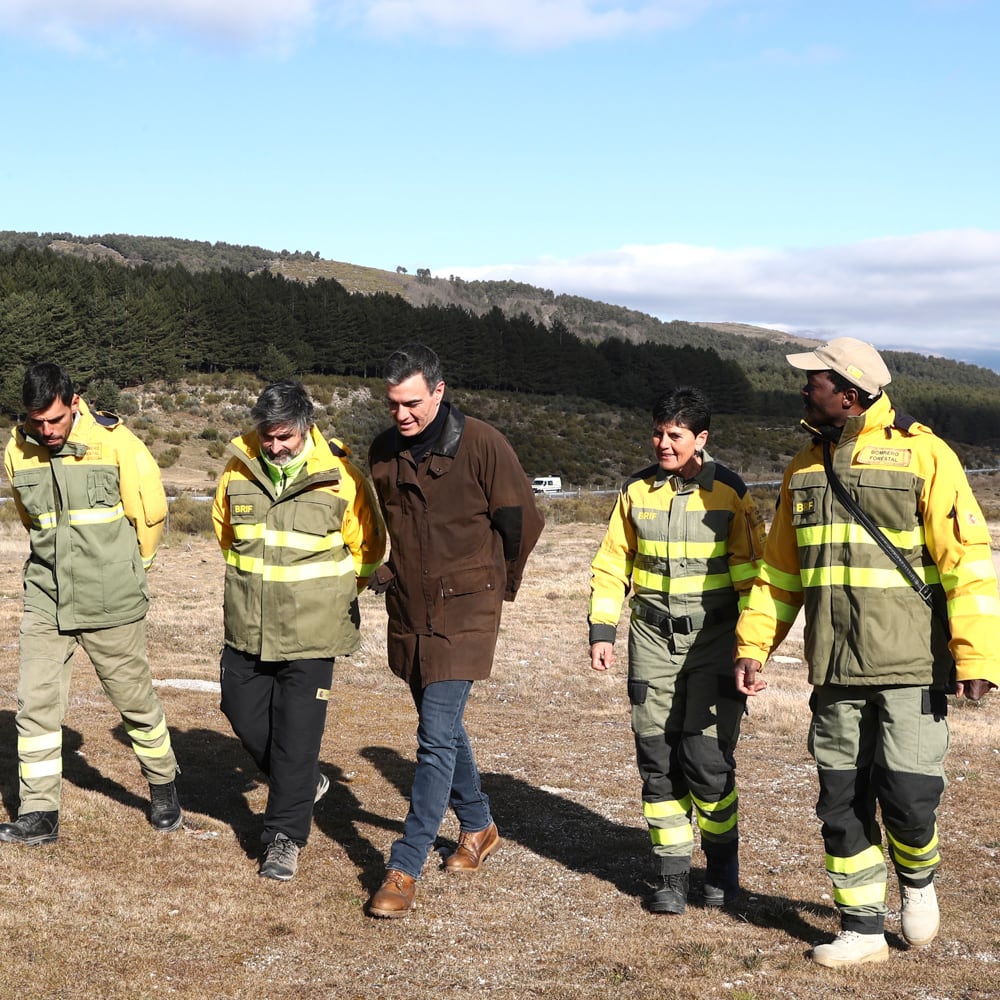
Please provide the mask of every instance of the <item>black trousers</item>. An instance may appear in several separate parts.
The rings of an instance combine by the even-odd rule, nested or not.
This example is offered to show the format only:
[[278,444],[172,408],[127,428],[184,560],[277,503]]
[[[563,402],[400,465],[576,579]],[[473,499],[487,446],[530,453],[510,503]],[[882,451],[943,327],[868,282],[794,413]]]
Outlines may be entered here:
[[220,661],[221,709],[229,720],[235,733],[269,782],[269,794],[264,819],[263,844],[270,844],[279,832],[301,846],[305,845],[311,829],[313,808],[319,775],[318,759],[325,724],[334,659],[309,659],[279,662],[263,661],[226,646]]

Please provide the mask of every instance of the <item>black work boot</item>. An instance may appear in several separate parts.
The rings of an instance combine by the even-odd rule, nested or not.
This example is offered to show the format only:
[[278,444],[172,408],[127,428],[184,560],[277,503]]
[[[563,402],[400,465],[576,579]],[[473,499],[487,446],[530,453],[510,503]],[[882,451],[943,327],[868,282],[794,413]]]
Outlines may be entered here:
[[36,845],[57,841],[59,826],[59,811],[35,811],[22,814],[15,822],[0,824],[0,841]]
[[175,781],[164,784],[149,784],[151,802],[149,820],[152,826],[160,832],[171,832],[179,828],[182,822],[182,813],[177,794]]
[[737,901],[740,892],[739,877],[738,843],[723,845],[704,846],[707,863],[703,893],[703,902],[706,907],[716,908],[730,905]]
[[648,900],[648,909],[653,913],[681,914],[685,912],[689,881],[689,871],[685,870],[680,872],[660,874],[660,883]]

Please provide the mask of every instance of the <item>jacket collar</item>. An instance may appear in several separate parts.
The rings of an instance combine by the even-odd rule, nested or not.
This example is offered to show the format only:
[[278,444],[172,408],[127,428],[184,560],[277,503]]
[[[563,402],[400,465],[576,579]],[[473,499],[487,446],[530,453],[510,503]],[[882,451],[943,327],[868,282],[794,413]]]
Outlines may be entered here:
[[[448,404],[449,408],[441,431],[429,450],[432,455],[438,455],[448,458],[454,458],[457,452],[463,434],[466,416],[453,404]],[[393,426],[394,440],[393,450],[397,455],[409,450],[409,441]]]
[[[324,482],[339,482],[340,478],[331,449],[314,424],[309,431],[312,448],[302,473],[281,492],[281,500],[293,495],[308,486]],[[275,486],[260,461],[260,447],[259,438],[256,431],[251,431],[232,440],[227,447],[227,453],[238,459],[252,477],[273,496],[277,497]],[[341,446],[345,455],[351,454],[346,447]]]
[[[66,456],[81,457],[85,455],[88,449],[88,440],[91,429],[96,422],[95,416],[84,399],[79,397],[79,411],[67,440],[60,449],[53,451],[42,444],[28,432],[26,425],[20,425],[16,430],[22,442],[35,447],[44,449],[49,452],[50,456],[62,457]],[[114,418],[106,426],[113,427],[119,422],[118,418]]]
[[702,450],[702,465],[694,476],[689,480],[685,480],[675,474],[667,472],[658,466],[654,484],[654,488],[660,486],[669,481],[677,493],[687,484],[691,483],[698,487],[709,491],[713,488],[715,477],[715,461],[707,451]]
[[895,419],[895,411],[889,398],[883,390],[878,399],[868,409],[857,415],[850,417],[842,427],[815,427],[801,419],[800,424],[813,438],[814,443],[818,444],[824,441],[830,441],[835,444],[856,439],[864,433],[881,428],[891,428]]

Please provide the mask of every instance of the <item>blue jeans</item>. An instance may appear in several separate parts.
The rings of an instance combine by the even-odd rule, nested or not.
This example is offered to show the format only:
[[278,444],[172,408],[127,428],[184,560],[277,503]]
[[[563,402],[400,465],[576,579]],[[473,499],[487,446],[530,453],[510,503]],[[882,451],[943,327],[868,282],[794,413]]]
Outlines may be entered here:
[[393,844],[387,866],[419,878],[428,853],[434,842],[449,805],[454,810],[463,833],[484,830],[491,822],[489,799],[481,790],[479,773],[463,723],[463,714],[472,686],[471,680],[437,681],[422,688],[419,671],[410,680],[411,691],[418,714],[417,761],[403,836]]

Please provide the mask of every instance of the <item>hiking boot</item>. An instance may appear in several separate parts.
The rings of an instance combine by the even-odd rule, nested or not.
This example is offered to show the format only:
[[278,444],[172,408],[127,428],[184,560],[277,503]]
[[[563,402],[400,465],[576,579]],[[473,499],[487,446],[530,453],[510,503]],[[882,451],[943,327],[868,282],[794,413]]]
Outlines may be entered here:
[[0,841],[36,845],[57,841],[59,826],[59,811],[35,811],[22,814],[15,822],[0,824]]
[[740,891],[739,882],[739,862],[735,847],[721,855],[706,852],[707,865],[703,890],[703,903],[705,907],[718,908],[732,904],[738,899]]
[[453,873],[473,873],[478,872],[486,858],[498,848],[501,842],[495,823],[491,822],[484,830],[473,832],[460,832],[457,849],[444,861],[444,870]]
[[395,918],[403,917],[413,906],[416,887],[416,878],[396,869],[389,869],[380,888],[370,900],[368,910],[369,914],[376,917]]
[[267,845],[258,876],[283,881],[287,881],[293,878],[297,870],[300,846],[282,833],[278,833],[271,843]]
[[330,788],[330,780],[325,774],[321,773],[317,784],[314,801],[314,804],[318,803],[327,793]]
[[935,938],[939,929],[939,911],[935,888],[933,882],[919,888],[910,885],[901,878],[899,882],[901,899],[901,920],[903,937],[911,947],[919,947],[929,945]]
[[838,968],[865,963],[879,963],[889,959],[889,951],[884,933],[861,933],[850,930],[843,930],[832,942],[814,947],[811,954],[812,960],[819,965],[830,968]]
[[655,913],[681,914],[685,912],[689,881],[689,872],[683,872],[661,875],[661,884],[653,893],[648,902],[649,911]]
[[182,822],[182,813],[177,794],[175,781],[164,784],[150,784],[150,803],[149,822],[159,832],[171,832],[179,828]]

